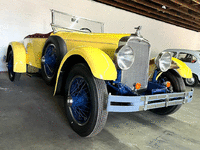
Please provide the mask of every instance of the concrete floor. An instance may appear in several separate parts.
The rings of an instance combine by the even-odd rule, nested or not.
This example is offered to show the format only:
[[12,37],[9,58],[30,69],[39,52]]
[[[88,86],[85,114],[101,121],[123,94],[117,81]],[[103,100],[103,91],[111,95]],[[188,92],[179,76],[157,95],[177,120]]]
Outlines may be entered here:
[[[0,73],[0,150],[71,150],[86,150],[90,149],[103,150],[147,150],[151,149],[164,150],[200,150],[200,101],[199,97],[200,89],[200,84],[195,88],[194,97],[191,103],[183,105],[181,109],[173,115],[167,116],[159,116],[147,111],[148,112],[124,113],[109,113],[108,119],[105,127],[100,134],[92,138],[80,138],[69,126],[64,113],[62,96],[52,96],[53,91],[53,87],[46,85],[41,77],[35,76],[30,77],[26,75],[22,75],[20,82],[16,83],[10,82],[7,76],[7,73]],[[186,90],[190,90],[188,86]]]

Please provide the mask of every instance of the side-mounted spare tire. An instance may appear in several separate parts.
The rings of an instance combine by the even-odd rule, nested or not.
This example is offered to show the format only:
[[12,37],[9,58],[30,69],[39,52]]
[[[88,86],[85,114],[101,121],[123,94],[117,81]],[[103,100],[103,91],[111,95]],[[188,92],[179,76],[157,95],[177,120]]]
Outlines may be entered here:
[[51,84],[55,83],[55,81],[57,74],[59,66],[63,58],[67,52],[67,49],[65,41],[60,37],[58,36],[50,36],[47,40],[44,46],[42,54],[41,65],[41,70],[42,76],[45,81],[47,84]]

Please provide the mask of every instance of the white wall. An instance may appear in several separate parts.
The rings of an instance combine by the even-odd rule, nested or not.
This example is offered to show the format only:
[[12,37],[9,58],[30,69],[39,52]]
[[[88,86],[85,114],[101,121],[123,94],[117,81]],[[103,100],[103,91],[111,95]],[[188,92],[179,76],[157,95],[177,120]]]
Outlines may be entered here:
[[118,33],[131,33],[135,32],[134,27],[140,25],[144,26],[143,27],[141,32],[144,37],[150,41],[151,45],[152,57],[156,55],[159,52],[165,49],[172,48],[200,49],[200,33],[195,32],[185,29],[168,24],[135,14],[102,4],[89,0],[42,0],[1,0],[0,3],[0,67],[0,71],[4,71],[7,70],[3,61],[3,56],[5,55],[7,46],[11,41],[22,41],[25,36],[29,34],[38,33],[46,33],[51,31],[50,23],[51,19],[50,13],[49,9],[53,9],[65,12],[71,14],[84,17],[103,22],[105,23],[105,32]]
[[197,49],[200,50],[200,33],[199,31],[198,39],[197,44],[198,42]]

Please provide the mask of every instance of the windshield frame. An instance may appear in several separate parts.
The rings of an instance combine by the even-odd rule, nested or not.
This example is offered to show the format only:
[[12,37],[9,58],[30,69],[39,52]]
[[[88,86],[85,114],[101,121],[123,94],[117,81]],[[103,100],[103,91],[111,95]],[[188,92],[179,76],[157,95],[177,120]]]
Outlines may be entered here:
[[[61,31],[70,32],[75,31],[88,33],[88,31],[87,30],[83,30],[67,27],[65,27],[55,23],[55,19],[56,15],[55,13],[59,13],[60,14],[68,16],[66,17],[71,17],[71,22],[77,22],[75,21],[82,20],[92,24],[93,23],[99,24],[100,26],[100,32],[95,32],[98,33],[104,33],[104,23],[102,22],[96,21],[82,17],[76,16],[66,13],[62,12],[52,9],[50,10],[51,12],[51,24],[50,24],[54,33],[59,32],[57,31]],[[87,28],[86,26],[85,28]],[[94,33],[93,31],[92,33]],[[78,20],[77,19],[78,17]]]

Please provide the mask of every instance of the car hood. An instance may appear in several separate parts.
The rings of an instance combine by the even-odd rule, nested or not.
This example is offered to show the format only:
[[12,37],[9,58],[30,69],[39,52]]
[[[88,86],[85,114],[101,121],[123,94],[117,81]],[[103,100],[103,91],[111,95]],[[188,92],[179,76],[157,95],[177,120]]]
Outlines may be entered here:
[[116,45],[117,43],[117,46],[119,41],[122,37],[126,36],[130,36],[130,34],[123,34],[107,33],[90,33],[74,32],[59,32],[55,33],[52,33],[51,36],[54,35],[56,35],[61,37],[65,40],[70,40],[68,41],[73,40],[74,42],[78,41],[76,42],[90,42],[90,43],[92,42],[106,44],[112,44]]
[[79,47],[93,47],[101,49],[103,51],[108,54],[111,58],[111,60],[114,56],[115,51],[118,47],[119,41],[122,37],[126,36],[130,36],[130,34],[124,34],[106,33],[91,33],[73,32],[59,32],[55,33],[52,33],[51,36],[60,36],[66,43],[68,51],[70,51]]

